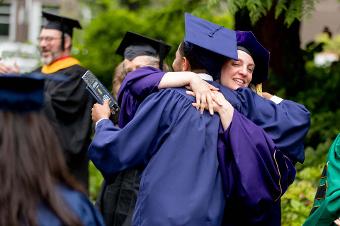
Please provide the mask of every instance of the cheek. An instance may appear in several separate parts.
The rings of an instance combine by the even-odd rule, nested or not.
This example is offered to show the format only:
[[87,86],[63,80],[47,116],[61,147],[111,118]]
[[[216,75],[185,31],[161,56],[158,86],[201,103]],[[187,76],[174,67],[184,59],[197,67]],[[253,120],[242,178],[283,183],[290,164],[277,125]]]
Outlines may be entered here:
[[249,85],[252,80],[252,74],[249,74],[247,77],[247,87]]
[[172,67],[174,71],[178,71],[178,59],[176,58],[173,62]]
[[221,82],[225,82],[224,83],[229,81],[231,78],[231,72],[230,68],[226,67],[223,67],[221,73]]

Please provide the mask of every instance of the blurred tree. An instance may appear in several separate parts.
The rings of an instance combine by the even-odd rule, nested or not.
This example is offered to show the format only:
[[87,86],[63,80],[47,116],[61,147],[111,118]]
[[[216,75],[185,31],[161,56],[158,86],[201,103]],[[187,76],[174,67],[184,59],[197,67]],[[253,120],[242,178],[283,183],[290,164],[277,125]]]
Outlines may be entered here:
[[119,0],[120,4],[124,6],[127,6],[129,10],[130,10],[134,11],[139,9],[143,6],[144,7],[150,4],[150,0]]
[[196,15],[231,28],[233,27],[232,17],[228,14],[221,10],[217,13],[216,9],[206,11],[202,0],[191,0],[187,1],[177,0],[162,0],[158,1],[152,0],[138,1],[140,5],[133,10],[129,10],[133,1],[121,3],[121,1],[101,0],[96,1],[90,0],[82,0],[90,8],[93,18],[88,24],[84,26],[83,41],[77,44],[78,50],[78,56],[82,63],[96,74],[102,82],[110,88],[114,67],[118,64],[122,57],[116,55],[115,51],[126,31],[132,31],[157,39],[162,40],[172,45],[172,49],[170,55],[166,61],[170,66],[179,42],[183,39],[184,31],[184,12],[190,12]]

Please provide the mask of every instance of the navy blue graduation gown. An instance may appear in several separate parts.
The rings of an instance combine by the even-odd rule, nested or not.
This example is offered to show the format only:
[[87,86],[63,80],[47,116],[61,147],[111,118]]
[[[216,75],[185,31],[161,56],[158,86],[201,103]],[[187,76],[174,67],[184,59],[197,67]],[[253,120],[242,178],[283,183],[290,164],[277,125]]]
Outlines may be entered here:
[[[108,182],[113,177],[115,172],[139,165],[145,166],[142,177],[134,218],[134,225],[221,225],[221,217],[224,210],[224,194],[226,199],[227,207],[225,212],[223,225],[242,225],[246,223],[252,225],[280,225],[280,198],[294,178],[295,170],[289,159],[278,150],[262,129],[235,111],[231,125],[226,132],[222,132],[218,116],[211,116],[207,113],[200,115],[198,111],[190,105],[194,99],[186,95],[183,89],[166,89],[147,98],[141,105],[133,119],[122,129],[116,128],[110,120],[103,120],[97,126],[95,136],[89,150],[89,156]],[[238,210],[233,212],[228,209],[232,207]],[[221,180],[221,172],[224,180]]]
[[[294,162],[304,162],[304,139],[310,126],[310,113],[303,105],[287,100],[283,100],[279,105],[269,100],[264,99],[248,88],[241,88],[235,91],[227,88],[217,83],[213,83],[214,86],[218,87],[228,101],[242,114],[259,126],[265,130],[265,131],[274,142],[278,148]],[[123,126],[132,119],[135,112],[139,105],[149,94],[158,90],[158,85],[165,72],[159,70],[151,67],[142,67],[128,74],[123,82],[118,95],[118,100],[121,106],[121,111],[119,117],[119,126]]]
[[210,116],[209,113],[200,114],[192,105],[193,98],[185,94],[185,89],[166,89],[149,96],[140,106],[133,119],[122,129],[117,128],[110,120],[103,120],[97,124],[95,135],[89,149],[89,156],[108,182],[116,172],[136,166],[144,166],[135,210],[133,218],[133,225],[158,226],[167,225],[171,226],[182,225],[194,226],[207,225],[217,226],[221,225],[224,208],[224,196],[217,156],[218,131],[220,120],[218,116]]
[[[60,198],[64,200],[74,215],[80,219],[83,226],[104,226],[104,222],[101,215],[98,211],[88,199],[85,195],[79,192],[69,189],[64,186],[60,186],[57,190],[60,194]],[[59,218],[48,208],[43,205],[39,205],[38,210],[37,220],[39,226],[61,226],[63,225]]]

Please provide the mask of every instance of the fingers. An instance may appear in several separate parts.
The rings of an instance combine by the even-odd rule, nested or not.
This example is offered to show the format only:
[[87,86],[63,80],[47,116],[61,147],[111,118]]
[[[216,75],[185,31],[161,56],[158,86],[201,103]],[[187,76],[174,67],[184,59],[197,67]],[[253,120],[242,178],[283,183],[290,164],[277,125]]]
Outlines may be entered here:
[[6,74],[11,73],[19,73],[19,67],[17,65],[13,66],[8,66],[4,64],[0,63],[0,73],[6,73],[4,74],[8,73]]
[[7,67],[5,65],[1,64],[0,65],[0,73],[8,73],[9,71]]
[[214,113],[214,105],[212,95],[215,95],[212,93],[195,93],[192,91],[188,91],[187,89],[186,94],[196,97],[195,103],[196,104],[192,106],[195,106],[197,110],[199,110],[201,113],[202,114],[206,108],[209,112],[212,116]]
[[104,101],[103,105],[97,103],[93,105],[92,111],[91,113],[92,119],[95,123],[96,122],[100,119],[105,118],[109,118],[111,113],[109,106],[109,102],[108,101]]
[[214,113],[213,101],[212,96],[208,95],[207,98],[207,103],[209,111],[209,112],[212,116]]
[[340,226],[340,218],[339,218],[334,221],[334,222],[336,225]]
[[[206,97],[205,95],[202,95],[202,100],[199,102],[201,102],[200,107],[200,111],[202,115],[204,111],[204,110],[207,106]],[[197,99],[198,99],[196,96],[196,101],[197,103]]]
[[187,86],[189,85],[185,86],[186,89],[192,91],[192,90],[191,86]]
[[109,106],[109,100],[104,100],[103,105],[105,106]]
[[213,91],[217,91],[220,89],[208,83],[208,88]]
[[195,96],[194,92],[190,91],[186,91],[186,94],[190,95],[195,97]]
[[223,104],[223,101],[221,100],[220,95],[216,94],[214,94],[212,98],[214,102],[220,106],[224,105]]
[[204,107],[202,111],[202,106],[200,106],[204,103],[201,103],[201,94],[200,93],[196,93],[195,96],[196,98],[197,110],[200,109],[201,109],[201,113],[204,109]]

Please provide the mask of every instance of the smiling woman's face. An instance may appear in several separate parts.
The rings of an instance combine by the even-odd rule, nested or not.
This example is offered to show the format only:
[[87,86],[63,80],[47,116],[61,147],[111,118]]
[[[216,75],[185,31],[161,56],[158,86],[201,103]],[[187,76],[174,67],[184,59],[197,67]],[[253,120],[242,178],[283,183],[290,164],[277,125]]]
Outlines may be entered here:
[[234,90],[241,87],[248,87],[248,86],[252,79],[252,75],[255,67],[255,64],[252,57],[247,53],[241,50],[238,50],[238,60],[232,60],[232,59],[225,62],[222,68],[221,73],[221,78],[220,80],[221,84],[225,86]]

